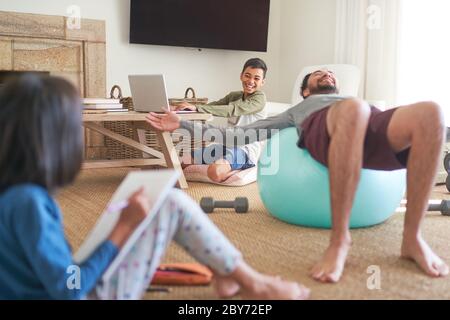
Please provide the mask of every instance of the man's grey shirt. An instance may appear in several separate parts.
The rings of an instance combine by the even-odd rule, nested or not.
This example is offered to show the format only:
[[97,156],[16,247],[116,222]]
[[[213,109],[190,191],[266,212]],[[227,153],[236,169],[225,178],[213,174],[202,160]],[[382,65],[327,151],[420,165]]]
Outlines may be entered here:
[[262,141],[271,138],[272,133],[277,133],[270,130],[281,130],[290,127],[296,127],[300,139],[302,131],[301,125],[306,118],[315,112],[332,105],[335,103],[352,97],[335,94],[312,95],[295,106],[276,116],[270,117],[244,126],[228,127],[222,127],[190,121],[180,121],[180,128],[188,130],[192,136],[197,136],[201,135],[205,141],[219,141],[228,147],[248,144],[257,141]]

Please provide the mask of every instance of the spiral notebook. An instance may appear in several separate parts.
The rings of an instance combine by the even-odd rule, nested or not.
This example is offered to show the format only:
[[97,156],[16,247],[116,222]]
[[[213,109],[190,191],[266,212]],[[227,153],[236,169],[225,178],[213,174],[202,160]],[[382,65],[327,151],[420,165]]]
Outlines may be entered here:
[[80,247],[78,251],[74,254],[74,261],[77,263],[82,263],[94,252],[97,247],[107,239],[118,221],[120,216],[121,210],[126,206],[126,202],[130,195],[144,185],[148,196],[152,205],[150,211],[147,216],[135,230],[123,246],[120,251],[104,273],[101,279],[106,280],[111,276],[142,233],[151,221],[156,213],[159,209],[170,191],[176,183],[179,177],[179,172],[174,170],[156,170],[154,171],[135,171],[131,172],[127,175],[113,195],[105,210],[94,227]]

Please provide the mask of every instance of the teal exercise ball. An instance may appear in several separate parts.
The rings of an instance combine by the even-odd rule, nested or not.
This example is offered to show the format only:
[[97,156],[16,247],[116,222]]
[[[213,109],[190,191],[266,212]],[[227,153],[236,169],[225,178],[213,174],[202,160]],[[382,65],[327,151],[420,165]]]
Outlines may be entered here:
[[[271,215],[285,222],[292,224],[318,228],[331,228],[331,211],[328,169],[312,158],[308,151],[297,146],[298,136],[296,128],[288,128],[276,134],[267,143],[258,163],[258,186],[261,199]],[[362,169],[361,175],[352,209],[350,221],[350,228],[356,228],[367,227],[382,223],[391,216],[399,205],[404,195],[406,187],[406,170],[384,171]]]

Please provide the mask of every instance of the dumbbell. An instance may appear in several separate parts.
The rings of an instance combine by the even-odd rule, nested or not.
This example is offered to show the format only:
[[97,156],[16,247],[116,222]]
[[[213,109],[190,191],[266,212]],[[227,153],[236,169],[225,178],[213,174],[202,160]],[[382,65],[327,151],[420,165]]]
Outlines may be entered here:
[[[447,153],[444,158],[443,163],[444,161],[444,167],[447,173],[446,184],[445,182],[447,190],[450,192],[450,153]],[[450,130],[448,131],[447,132],[448,135]]]
[[200,206],[205,213],[211,213],[213,212],[215,208],[230,208],[234,209],[238,213],[246,213],[248,210],[249,206],[248,199],[245,197],[238,197],[233,201],[216,201],[211,197],[203,197],[200,202]]
[[428,211],[436,211],[441,212],[442,215],[446,216],[450,216],[450,201],[446,200],[441,200],[443,201],[439,204],[429,204]]
[[450,153],[447,153],[445,156],[443,161],[445,170],[449,173],[450,171]]

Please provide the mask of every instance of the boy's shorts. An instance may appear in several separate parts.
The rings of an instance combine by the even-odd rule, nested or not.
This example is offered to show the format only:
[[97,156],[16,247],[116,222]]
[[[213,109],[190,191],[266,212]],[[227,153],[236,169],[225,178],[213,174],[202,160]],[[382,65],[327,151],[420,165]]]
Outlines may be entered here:
[[192,151],[191,155],[193,159],[193,164],[205,164],[209,165],[220,159],[226,159],[230,164],[232,170],[244,170],[255,166],[255,164],[250,161],[247,152],[243,149],[238,147],[228,148],[221,144],[211,144],[209,146]]
[[[383,112],[372,106],[371,113],[364,143],[363,158],[363,168],[388,171],[406,168],[410,148],[396,154],[392,149],[388,141],[387,134],[387,129],[392,116],[398,108],[391,109]],[[298,143],[298,147],[307,149],[313,158],[327,167],[328,161],[328,153],[330,141],[326,124],[327,114],[330,107],[327,107],[312,114],[300,124],[303,130],[302,135]]]

